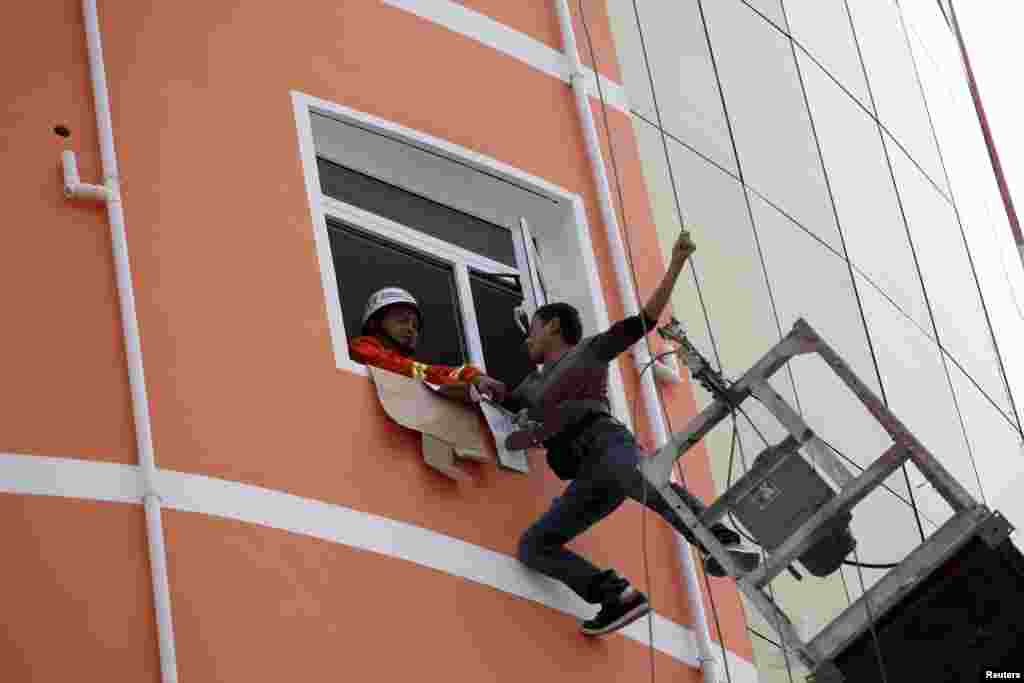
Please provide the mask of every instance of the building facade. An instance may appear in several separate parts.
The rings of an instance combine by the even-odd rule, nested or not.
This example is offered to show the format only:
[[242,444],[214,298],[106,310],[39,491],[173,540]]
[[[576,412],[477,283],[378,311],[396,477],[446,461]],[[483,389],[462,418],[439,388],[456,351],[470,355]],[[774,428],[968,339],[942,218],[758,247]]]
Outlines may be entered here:
[[[722,2],[694,0],[674,3],[612,3],[611,24],[662,252],[667,254],[682,221],[690,227],[700,245],[687,286],[676,289],[675,308],[696,344],[728,376],[739,377],[803,316],[818,331],[976,498],[1021,525],[1020,466],[1021,314],[1015,296],[1024,280],[975,114],[954,35],[943,2],[877,0],[741,0]],[[854,509],[852,527],[859,546],[849,560],[870,565],[897,563],[952,515],[950,509],[912,466]],[[822,363],[799,358],[772,383],[826,441],[848,459],[854,472],[879,456],[890,440]],[[809,638],[836,617],[886,572],[885,568],[846,566],[829,578],[796,581],[784,573],[770,585],[777,601]],[[735,447],[730,428],[720,428],[706,438],[719,491],[743,473],[767,442],[777,443],[786,433],[755,403],[747,409],[757,429],[739,415]],[[747,605],[760,681],[802,681],[800,662],[781,653],[773,627]],[[698,387],[698,404],[704,406],[711,398]]]
[[[478,364],[511,383],[525,371],[511,313],[523,294],[500,276],[521,273],[512,235],[529,225],[548,299],[574,302],[591,333],[624,316],[661,278],[664,262],[608,14],[602,2],[570,7],[569,31],[592,46],[575,74],[556,3],[451,2],[446,0],[273,3],[85,3],[29,5],[5,30],[8,106],[3,112],[11,218],[4,263],[6,335],[4,420],[0,448],[0,504],[6,514],[3,679],[41,681],[75,678],[123,680],[632,680],[647,676],[700,681],[701,631],[708,629],[721,678],[756,681],[746,615],[732,581],[688,575],[674,532],[632,502],[576,542],[597,563],[614,566],[650,594],[657,615],[605,640],[583,639],[575,620],[594,611],[558,585],[528,572],[514,560],[518,536],[565,486],[535,457],[527,473],[469,463],[470,482],[454,483],[423,464],[418,435],[394,423],[382,408],[367,371],[347,351],[369,292],[392,284],[413,289],[427,312],[425,361]],[[612,405],[648,448],[658,439],[650,383],[626,354],[613,368]],[[610,216],[571,83],[575,79],[595,117],[611,126],[600,156],[621,185],[621,227]],[[675,425],[694,415],[696,394],[685,379],[656,387]],[[708,500],[715,489],[704,447],[687,457],[687,485]],[[611,235],[619,228],[631,261]],[[623,285],[625,261],[636,289]],[[718,249],[703,236],[701,254]]]

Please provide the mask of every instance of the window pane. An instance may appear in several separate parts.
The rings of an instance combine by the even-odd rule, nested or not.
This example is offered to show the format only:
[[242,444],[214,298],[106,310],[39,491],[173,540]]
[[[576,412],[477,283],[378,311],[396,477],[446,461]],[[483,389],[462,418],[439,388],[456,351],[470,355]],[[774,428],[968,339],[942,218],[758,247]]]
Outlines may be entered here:
[[508,229],[477,218],[319,157],[318,166],[322,191],[329,196],[481,255],[511,266],[516,266],[511,234]]
[[524,335],[515,324],[512,310],[521,303],[522,297],[517,287],[492,281],[470,270],[470,284],[478,322],[486,367],[489,375],[506,383],[511,390],[534,368],[522,347]]
[[408,290],[419,302],[425,321],[416,355],[417,359],[424,362],[457,366],[467,362],[453,268],[410,249],[399,247],[333,219],[328,221],[328,230],[346,331],[351,339],[359,335],[365,304],[372,293],[383,287],[396,286]]

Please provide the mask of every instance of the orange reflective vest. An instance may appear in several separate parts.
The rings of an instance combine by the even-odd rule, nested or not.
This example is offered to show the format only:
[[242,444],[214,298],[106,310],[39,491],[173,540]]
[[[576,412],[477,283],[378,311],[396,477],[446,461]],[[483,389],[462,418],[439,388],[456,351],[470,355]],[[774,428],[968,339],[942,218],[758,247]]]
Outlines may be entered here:
[[463,382],[470,382],[476,377],[483,374],[479,369],[470,365],[462,365],[458,367],[425,364],[403,355],[399,351],[388,348],[374,336],[361,336],[352,340],[349,346],[353,359],[360,363],[377,367],[416,379],[420,379],[436,385],[442,385]]

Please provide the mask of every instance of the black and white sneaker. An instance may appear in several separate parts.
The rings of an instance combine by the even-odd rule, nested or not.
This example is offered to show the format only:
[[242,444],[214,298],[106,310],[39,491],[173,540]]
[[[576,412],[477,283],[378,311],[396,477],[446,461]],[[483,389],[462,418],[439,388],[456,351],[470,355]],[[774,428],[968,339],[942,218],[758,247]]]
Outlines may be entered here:
[[[739,567],[741,572],[749,572],[754,570],[759,566],[761,558],[759,553],[741,548],[742,540],[738,533],[721,524],[717,524],[710,529],[716,537],[727,549],[733,560]],[[703,554],[705,570],[708,575],[716,577],[725,577],[730,575],[717,559],[705,551]]]
[[642,593],[629,586],[619,597],[603,605],[598,614],[592,619],[585,621],[581,624],[581,631],[588,636],[596,636],[606,634],[622,628],[644,616],[651,610],[647,597]]

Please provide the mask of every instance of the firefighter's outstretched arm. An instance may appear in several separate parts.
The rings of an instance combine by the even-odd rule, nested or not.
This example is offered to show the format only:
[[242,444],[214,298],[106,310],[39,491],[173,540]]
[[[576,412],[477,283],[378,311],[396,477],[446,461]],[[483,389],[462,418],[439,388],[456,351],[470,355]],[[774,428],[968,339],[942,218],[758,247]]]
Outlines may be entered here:
[[419,362],[388,348],[375,338],[366,336],[357,338],[350,343],[350,349],[355,360],[363,364],[371,365],[415,379],[420,379],[435,385],[472,384],[479,390],[490,395],[497,401],[504,400],[505,384],[488,376],[472,365],[464,365],[456,367]]

